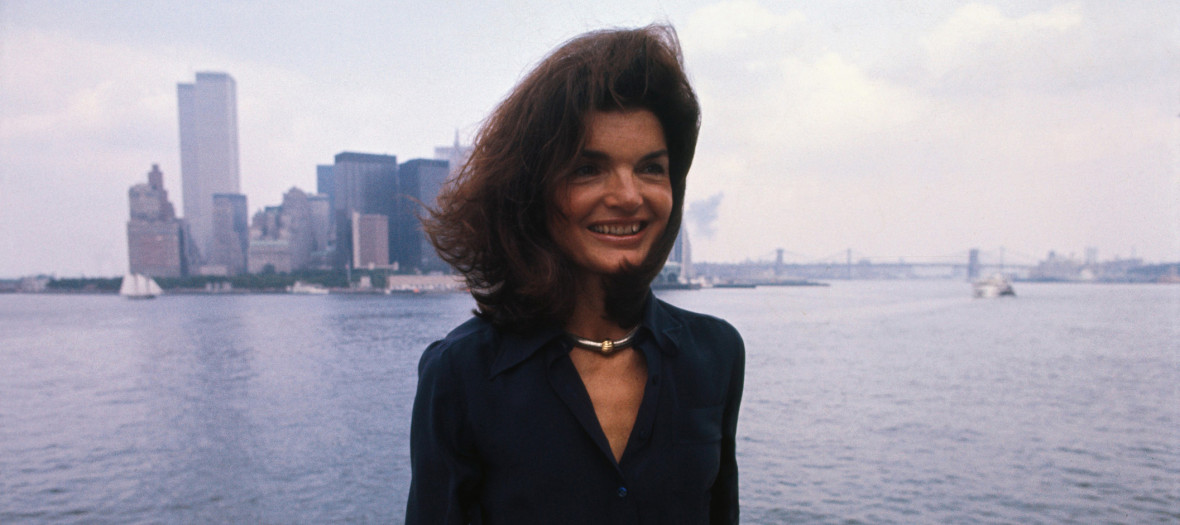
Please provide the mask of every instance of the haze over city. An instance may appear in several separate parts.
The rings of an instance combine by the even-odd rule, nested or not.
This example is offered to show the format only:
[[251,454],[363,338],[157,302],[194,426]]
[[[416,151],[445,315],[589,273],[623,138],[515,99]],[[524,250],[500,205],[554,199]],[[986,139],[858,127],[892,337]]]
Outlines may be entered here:
[[514,2],[397,6],[372,3],[72,2],[9,0],[0,5],[0,236],[0,278],[34,274],[116,276],[127,270],[128,189],[158,163],[173,202],[182,203],[176,89],[199,71],[224,71],[236,78],[242,186],[251,212],[277,203],[291,186],[315,191],[315,167],[343,151],[393,154],[404,160],[433,157],[433,147],[471,141],[482,120],[528,68],[556,45],[588,29],[669,22],[677,28],[704,113],[701,137],[689,182],[687,221],[696,260],[721,262],[771,258],[778,247],[801,259],[843,255],[848,248],[865,257],[919,259],[998,249],[1027,262],[1052,250],[1067,254],[1097,248],[1101,259],[1136,256],[1151,262],[1180,261],[1180,5],[1166,2],[896,2],[878,3],[741,1],[635,2]]

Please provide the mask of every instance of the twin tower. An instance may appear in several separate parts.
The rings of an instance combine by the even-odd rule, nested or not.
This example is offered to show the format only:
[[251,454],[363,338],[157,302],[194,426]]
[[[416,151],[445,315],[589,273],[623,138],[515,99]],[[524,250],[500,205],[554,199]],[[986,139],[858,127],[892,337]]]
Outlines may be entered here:
[[[236,103],[236,82],[226,73],[197,73],[195,82],[178,84],[178,107],[184,220],[177,216],[164,188],[160,169],[154,164],[147,183],[134,186],[129,191],[131,214],[128,224],[129,271],[156,277],[177,277],[200,273],[202,267],[221,267],[223,274],[240,273],[245,260],[246,240],[246,198],[240,192],[239,151]],[[215,196],[222,206],[229,206],[238,223],[233,225],[230,246],[217,246],[214,225]]]

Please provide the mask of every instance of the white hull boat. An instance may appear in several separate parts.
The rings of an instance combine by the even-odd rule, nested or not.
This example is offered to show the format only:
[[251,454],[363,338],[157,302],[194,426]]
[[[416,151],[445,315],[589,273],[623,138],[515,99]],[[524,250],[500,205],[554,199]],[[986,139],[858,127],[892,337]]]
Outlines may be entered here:
[[123,279],[120,289],[120,295],[131,299],[150,299],[162,294],[162,290],[156,282],[151,278],[142,274],[126,274]]
[[300,281],[296,281],[292,286],[288,287],[288,292],[294,294],[324,295],[330,293],[327,287],[314,283],[307,283]]
[[973,283],[973,289],[974,297],[979,298],[994,298],[1008,296],[1015,296],[1014,290],[1009,280],[1001,274],[995,274],[990,277]]

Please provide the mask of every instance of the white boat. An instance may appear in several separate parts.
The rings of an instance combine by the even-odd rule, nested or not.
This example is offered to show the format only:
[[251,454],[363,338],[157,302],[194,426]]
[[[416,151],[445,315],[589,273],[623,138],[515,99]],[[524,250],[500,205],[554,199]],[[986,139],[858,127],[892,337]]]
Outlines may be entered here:
[[120,295],[131,299],[150,299],[162,294],[162,290],[156,282],[151,278],[142,274],[129,274],[124,275],[120,289]]
[[324,286],[314,283],[305,283],[301,281],[296,281],[292,286],[288,287],[288,292],[295,294],[304,294],[319,295],[328,294],[329,290]]
[[1001,274],[997,273],[985,279],[973,282],[973,289],[974,297],[979,298],[993,298],[1005,296],[1015,296],[1014,290],[1009,280]]

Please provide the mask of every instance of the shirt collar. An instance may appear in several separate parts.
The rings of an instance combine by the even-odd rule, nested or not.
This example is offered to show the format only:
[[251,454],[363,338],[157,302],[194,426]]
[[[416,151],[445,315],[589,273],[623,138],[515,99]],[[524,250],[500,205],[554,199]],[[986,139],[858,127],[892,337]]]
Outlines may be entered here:
[[[493,377],[523,362],[551,342],[560,339],[564,334],[563,330],[555,325],[528,333],[502,332],[498,353],[491,365],[489,377]],[[640,325],[650,332],[662,353],[669,356],[676,356],[684,328],[668,311],[669,306],[657,299],[650,290],[645,300],[644,313]]]
[[491,365],[489,377],[493,377],[504,371],[509,369],[524,361],[552,341],[563,335],[563,331],[554,325],[542,329],[526,333],[522,333],[507,331],[502,331],[497,355]]
[[641,325],[646,327],[651,333],[662,352],[671,357],[677,354],[683,335],[683,326],[669,311],[670,306],[656,298],[653,293],[649,290],[644,309],[644,314]]

